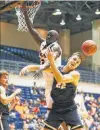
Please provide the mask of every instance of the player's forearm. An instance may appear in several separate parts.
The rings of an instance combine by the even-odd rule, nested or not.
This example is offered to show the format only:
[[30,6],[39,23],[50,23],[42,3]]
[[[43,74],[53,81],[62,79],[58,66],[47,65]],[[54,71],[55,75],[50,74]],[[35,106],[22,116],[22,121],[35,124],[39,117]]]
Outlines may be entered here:
[[16,105],[15,101],[14,103],[13,101],[9,106],[9,111],[13,110]]
[[57,82],[61,82],[63,77],[62,75],[56,66],[54,62],[55,61],[50,61],[50,63],[54,76],[57,81]]
[[1,102],[5,105],[11,103],[14,98],[16,95],[16,93],[15,93],[11,94],[11,95],[6,97],[2,97],[0,98]]
[[25,67],[27,73],[28,72],[33,72],[37,70],[39,70],[40,66],[41,65],[29,65]]
[[[52,72],[52,69],[49,67],[46,68],[42,65],[29,65],[24,68],[26,72],[34,72],[34,71],[42,69],[43,66],[43,71],[50,72]],[[48,66],[50,66],[49,64]],[[45,69],[44,70],[44,68],[45,68]]]
[[23,12],[25,19],[25,21],[29,30],[32,35],[33,33],[33,28],[32,30],[33,26],[29,18],[26,10]]
[[35,30],[31,22],[27,13],[26,8],[23,13],[24,15],[26,24],[30,33],[35,40],[39,42],[39,46],[40,44],[44,39],[42,39],[40,35],[36,30],[36,28]]

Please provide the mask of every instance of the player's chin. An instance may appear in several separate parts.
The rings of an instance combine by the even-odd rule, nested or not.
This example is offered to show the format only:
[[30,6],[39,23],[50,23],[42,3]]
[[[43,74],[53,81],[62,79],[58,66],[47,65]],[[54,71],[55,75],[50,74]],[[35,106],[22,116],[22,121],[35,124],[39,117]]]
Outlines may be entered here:
[[74,65],[73,67],[72,65],[72,70],[76,69],[78,66]]
[[49,43],[51,41],[48,39],[46,39],[46,42]]
[[77,68],[75,67],[70,68],[73,70]]

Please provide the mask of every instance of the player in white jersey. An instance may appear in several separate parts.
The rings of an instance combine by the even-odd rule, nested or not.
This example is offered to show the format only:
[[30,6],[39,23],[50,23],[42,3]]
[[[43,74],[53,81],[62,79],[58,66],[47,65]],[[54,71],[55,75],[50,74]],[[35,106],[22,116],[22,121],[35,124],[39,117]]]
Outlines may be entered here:
[[85,103],[84,99],[83,95],[84,96],[82,91],[80,90],[76,96],[75,99],[76,105],[77,103],[78,111],[80,114],[84,123],[85,130],[86,130],[90,129],[88,127],[88,125],[86,121],[90,119],[88,118],[90,118],[85,105],[84,103]]
[[[29,18],[27,14],[26,8],[25,5],[22,9],[25,19],[27,27],[28,27],[30,33],[40,46],[40,56],[39,54],[40,60],[40,69],[35,71],[34,76],[36,79],[39,76],[40,72],[41,72],[51,66],[50,65],[50,64],[47,58],[47,51],[49,47],[52,51],[53,49],[55,60],[58,66],[62,65],[61,64],[61,55],[62,51],[58,43],[57,42],[59,36],[58,32],[54,30],[50,30],[47,35],[46,39],[42,38],[39,33],[35,30],[32,24],[29,19]],[[52,106],[52,100],[50,94],[52,86],[53,81],[53,77],[52,73],[43,72],[43,76],[45,80],[46,83],[45,88],[46,104],[47,102],[48,111]],[[20,75],[22,75],[26,72],[28,71],[26,70],[30,71],[32,70],[31,66],[32,68],[31,64],[30,66],[27,66],[21,70]]]

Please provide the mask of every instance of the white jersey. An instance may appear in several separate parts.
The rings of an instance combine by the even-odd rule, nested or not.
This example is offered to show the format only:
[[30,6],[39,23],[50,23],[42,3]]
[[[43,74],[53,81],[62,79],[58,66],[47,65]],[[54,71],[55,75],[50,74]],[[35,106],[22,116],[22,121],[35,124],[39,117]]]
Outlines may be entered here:
[[84,99],[82,94],[77,94],[75,97],[75,102],[78,108],[78,110],[79,112],[84,111],[86,111],[86,108],[84,103]]
[[82,120],[83,123],[84,121],[83,125],[84,123],[84,128],[85,130],[89,130],[89,128],[91,124],[91,123],[90,119],[86,118],[88,117],[88,113],[85,106],[84,101],[85,103],[83,96],[83,94],[77,94],[75,98],[75,102],[77,106],[78,110],[79,114],[80,113]]
[[[54,42],[47,47],[45,47],[46,45],[46,41],[44,41],[41,43],[40,50],[40,56],[39,54],[40,60],[40,64],[43,64],[48,61],[47,54],[48,48],[51,48],[53,51],[53,45],[58,45],[58,43],[56,42]],[[51,89],[48,91],[51,91],[53,80],[53,74],[48,72],[43,72],[43,76],[45,80],[46,84],[46,89]],[[57,66],[61,66],[61,56],[59,57],[55,60],[55,62]]]
[[[46,41],[44,41],[41,43],[40,50],[40,56],[39,54],[40,60],[40,64],[43,64],[48,61],[47,54],[48,48],[52,47],[51,48],[53,51],[53,47],[54,45],[58,45],[58,43],[56,42],[54,42],[47,47],[45,47],[46,45]],[[59,57],[55,60],[55,62],[57,66],[61,66],[61,56]]]

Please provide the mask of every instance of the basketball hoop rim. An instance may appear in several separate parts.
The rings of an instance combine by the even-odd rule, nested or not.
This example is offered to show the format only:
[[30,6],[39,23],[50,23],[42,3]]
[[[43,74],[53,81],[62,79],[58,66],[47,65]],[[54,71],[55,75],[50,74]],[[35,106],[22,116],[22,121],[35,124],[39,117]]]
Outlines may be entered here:
[[30,8],[34,8],[41,4],[41,1],[38,1],[37,4],[33,5],[23,5],[20,4],[15,7],[16,8],[24,8],[24,6],[28,9]]

